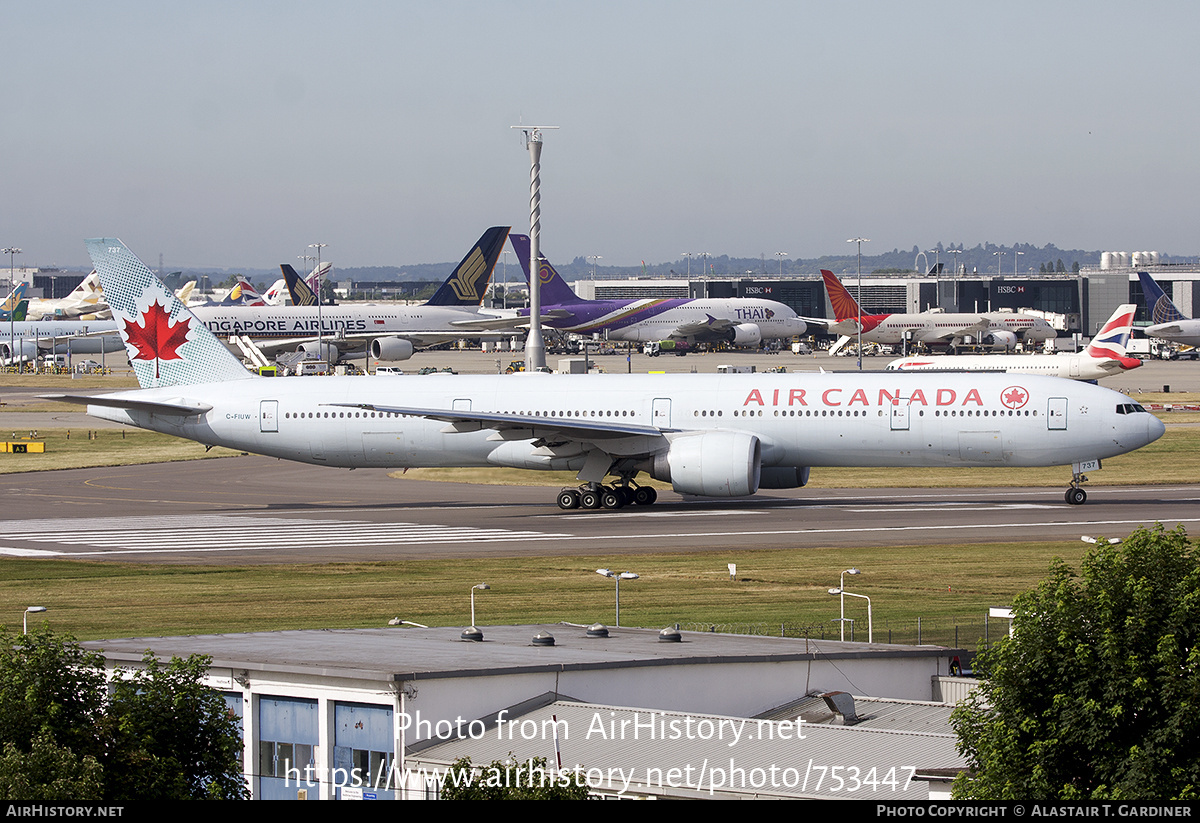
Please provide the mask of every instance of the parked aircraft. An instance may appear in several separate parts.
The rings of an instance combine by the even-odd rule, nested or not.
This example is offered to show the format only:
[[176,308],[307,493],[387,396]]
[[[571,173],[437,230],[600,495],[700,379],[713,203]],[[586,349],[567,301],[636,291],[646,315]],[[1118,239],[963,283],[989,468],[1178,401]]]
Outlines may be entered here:
[[22,321],[27,319],[29,300],[23,297],[28,285],[23,282],[17,284],[0,306],[0,321]]
[[38,320],[53,318],[58,320],[105,319],[110,317],[98,277],[93,270],[67,297],[59,299],[40,299],[32,300],[26,317],[30,320]]
[[829,331],[842,336],[829,353],[833,353],[857,337],[860,324],[864,342],[892,345],[907,341],[916,343],[959,345],[971,341],[1002,350],[1010,350],[1021,340],[1039,343],[1056,336],[1056,331],[1041,317],[1013,312],[949,313],[938,311],[864,315],[854,298],[831,271],[821,270],[831,305],[835,314],[835,322],[804,318],[811,324],[820,323]]
[[1144,330],[1146,334],[1180,344],[1190,346],[1200,346],[1200,319],[1190,319],[1177,308],[1147,272],[1139,272],[1139,278],[1141,282],[1152,324]]
[[[281,269],[286,287],[291,300],[291,304],[295,306],[317,306],[317,292],[320,287],[320,279],[327,274],[332,267],[331,263],[325,262],[305,278],[301,278],[290,264],[281,264]],[[335,305],[336,301],[326,301],[323,305]]]
[[[494,227],[484,233],[429,303],[413,307],[390,304],[346,304],[328,306],[201,307],[192,311],[215,334],[226,337],[233,335],[250,337],[264,353],[302,350],[324,361],[334,362],[347,351],[369,348],[370,356],[379,360],[396,361],[410,358],[415,348],[480,335],[468,329],[459,329],[457,325],[480,317],[478,306],[507,235],[509,227]],[[463,299],[475,300],[473,305],[463,305]]]
[[94,396],[57,396],[88,407],[88,414],[202,442],[313,464],[347,467],[499,466],[577,471],[583,487],[565,489],[557,495],[560,508],[652,504],[655,492],[635,482],[640,473],[671,482],[677,493],[736,498],[767,488],[803,487],[813,466],[1073,466],[1066,500],[1083,503],[1082,472],[1097,469],[1102,459],[1138,449],[1163,435],[1163,423],[1121,394],[1090,384],[1039,377],[983,374],[762,374],[429,376],[260,378],[250,374],[118,239],[89,239],[87,248],[102,276],[141,389]]
[[900,358],[889,363],[885,369],[889,371],[954,370],[1012,372],[1039,374],[1079,380],[1093,381],[1141,366],[1140,360],[1125,355],[1136,308],[1135,304],[1125,304],[1118,308],[1082,353],[966,355]]
[[[763,340],[794,337],[807,331],[805,324],[790,307],[776,301],[752,298],[700,299],[622,299],[586,300],[579,298],[549,262],[542,258],[539,268],[543,325],[561,331],[586,335],[601,334],[611,340],[645,342],[681,339],[691,342],[727,342],[735,346],[757,347]],[[513,248],[529,281],[530,240],[525,235],[509,235]],[[528,323],[528,309],[518,312],[520,319],[512,323]]]
[[79,355],[124,351],[124,346],[117,334],[116,322],[110,319],[85,321],[77,320],[61,320],[21,321],[0,323],[0,364],[13,365],[20,362],[34,362],[40,354],[50,353]]

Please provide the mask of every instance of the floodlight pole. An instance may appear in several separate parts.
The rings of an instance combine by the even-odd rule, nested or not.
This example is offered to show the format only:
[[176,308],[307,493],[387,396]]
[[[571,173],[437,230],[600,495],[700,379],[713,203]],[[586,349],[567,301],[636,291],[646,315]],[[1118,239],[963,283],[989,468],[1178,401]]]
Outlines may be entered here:
[[858,254],[857,297],[859,312],[859,316],[856,320],[857,328],[857,345],[858,349],[857,366],[859,371],[862,371],[863,364],[862,341],[863,309],[861,287],[861,246],[863,242],[870,242],[870,240],[860,236],[861,237],[851,238],[847,242],[857,243]]
[[540,158],[542,146],[542,129],[557,129],[557,126],[512,126],[523,131],[531,161],[530,184],[530,327],[526,345],[526,372],[546,371],[545,346],[542,332],[540,283],[541,273],[540,238]]

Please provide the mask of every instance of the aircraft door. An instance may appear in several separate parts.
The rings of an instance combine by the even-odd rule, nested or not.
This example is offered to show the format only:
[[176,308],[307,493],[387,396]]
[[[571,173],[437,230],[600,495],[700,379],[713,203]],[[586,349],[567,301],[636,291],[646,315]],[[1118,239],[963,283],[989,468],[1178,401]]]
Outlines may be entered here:
[[909,424],[910,406],[904,398],[900,398],[900,402],[891,406],[890,419],[890,428],[894,431],[909,431]]
[[471,411],[472,407],[472,402],[470,398],[457,398],[453,400],[452,406],[453,410],[460,411]]
[[656,398],[653,400],[652,415],[652,424],[658,428],[670,427],[671,423],[671,398]]
[[1048,400],[1047,421],[1048,430],[1067,430],[1067,398],[1059,397],[1053,397]]
[[274,400],[264,400],[260,402],[260,432],[278,432],[278,401]]

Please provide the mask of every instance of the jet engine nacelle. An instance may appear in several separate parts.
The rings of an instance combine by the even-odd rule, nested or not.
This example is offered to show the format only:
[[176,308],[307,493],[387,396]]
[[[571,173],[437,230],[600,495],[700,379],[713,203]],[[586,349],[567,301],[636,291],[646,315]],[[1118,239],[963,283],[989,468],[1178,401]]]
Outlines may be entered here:
[[329,363],[336,363],[340,356],[340,351],[337,345],[328,342],[318,343],[314,341],[300,344],[299,350],[316,357],[316,359]]
[[761,443],[757,437],[743,432],[726,432],[719,431],[683,436],[674,439],[666,453],[655,456],[651,473],[654,478],[671,482],[674,490],[679,493],[715,497],[737,497],[755,494],[760,487],[761,465]]
[[779,489],[798,488],[806,485],[809,477],[810,467],[778,466],[780,467],[765,467],[761,468],[760,489]]
[[18,339],[15,343],[12,341],[0,342],[0,359],[6,365],[14,365],[19,362],[35,362],[38,355],[38,349],[36,341]]
[[409,359],[414,354],[414,347],[410,341],[397,337],[386,337],[372,340],[370,347],[370,354],[372,358],[385,361],[400,361]]
[[981,343],[989,346],[994,350],[1014,350],[1018,342],[1018,338],[1016,334],[1010,331],[1004,330],[993,330],[982,336]]
[[739,324],[731,328],[729,340],[733,345],[741,347],[756,347],[760,345],[762,340],[762,333],[760,328],[757,324],[749,323]]

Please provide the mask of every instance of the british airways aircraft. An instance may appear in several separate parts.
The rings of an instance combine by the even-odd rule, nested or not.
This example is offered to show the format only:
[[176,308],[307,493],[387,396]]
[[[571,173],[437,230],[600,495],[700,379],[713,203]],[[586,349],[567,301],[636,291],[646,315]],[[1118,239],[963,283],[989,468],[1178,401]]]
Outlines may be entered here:
[[[579,297],[544,257],[539,266],[543,325],[562,331],[586,335],[602,334],[613,340],[645,343],[680,338],[691,342],[727,342],[734,346],[757,347],[763,340],[789,338],[806,333],[806,325],[790,307],[776,301],[752,298],[668,299],[623,299],[585,300]],[[513,234],[510,239],[528,282],[530,249],[528,236]],[[528,310],[523,310],[521,322],[528,323]]]
[[1083,472],[1098,469],[1102,459],[1132,451],[1163,436],[1163,423],[1123,395],[1091,384],[1042,377],[983,374],[771,374],[398,376],[384,380],[367,377],[302,377],[267,379],[250,374],[119,239],[87,240],[142,389],[92,396],[57,396],[87,406],[91,415],[202,442],[306,463],[344,467],[502,466],[577,471],[581,487],[563,489],[556,498],[561,509],[653,504],[655,489],[635,482],[639,474],[670,482],[679,494],[738,498],[765,489],[801,488],[813,466],[1071,466],[1073,478],[1064,498],[1071,504],[1084,503]]
[[1092,381],[1140,367],[1141,361],[1126,355],[1136,304],[1125,304],[1118,308],[1082,353],[1036,354],[1005,354],[908,357],[891,361],[885,368],[890,371],[951,370],[1011,372],[1047,375],[1078,380]]

